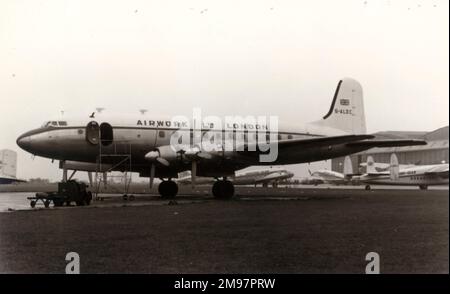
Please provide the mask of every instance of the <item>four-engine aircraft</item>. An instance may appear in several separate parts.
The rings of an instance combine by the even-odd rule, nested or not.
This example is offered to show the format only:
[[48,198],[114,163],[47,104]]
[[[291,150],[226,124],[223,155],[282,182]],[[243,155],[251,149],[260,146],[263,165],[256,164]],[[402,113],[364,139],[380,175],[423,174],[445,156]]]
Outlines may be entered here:
[[[70,161],[72,166],[79,164],[79,170],[89,164],[92,168],[102,170],[102,166],[107,164],[111,170],[136,172],[145,177],[149,177],[150,187],[155,177],[163,180],[158,187],[160,195],[164,197],[174,197],[178,191],[177,183],[171,179],[177,178],[179,172],[190,170],[193,184],[197,176],[212,177],[216,179],[212,189],[213,195],[218,198],[228,198],[234,196],[234,185],[228,179],[237,170],[256,165],[283,165],[319,161],[348,155],[375,147],[422,145],[427,143],[419,140],[371,140],[375,137],[366,133],[362,86],[355,80],[345,77],[338,84],[329,110],[322,119],[303,125],[298,124],[289,126],[278,123],[277,128],[273,128],[271,123],[251,123],[239,121],[222,124],[205,120],[200,123],[194,118],[190,121],[173,117],[163,117],[149,114],[139,115],[108,115],[104,112],[98,115],[94,113],[78,119],[64,119],[49,121],[39,128],[27,132],[18,137],[17,144],[23,149],[35,155],[62,161],[63,169],[65,161]],[[208,134],[207,144],[198,140],[198,136],[203,138],[203,134]],[[270,160],[262,159],[268,156]]]

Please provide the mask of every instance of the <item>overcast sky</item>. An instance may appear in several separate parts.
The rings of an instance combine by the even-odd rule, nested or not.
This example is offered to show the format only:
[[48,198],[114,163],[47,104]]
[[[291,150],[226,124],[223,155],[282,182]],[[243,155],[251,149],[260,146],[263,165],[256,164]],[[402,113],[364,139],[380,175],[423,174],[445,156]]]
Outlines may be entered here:
[[0,147],[18,151],[19,178],[41,177],[60,178],[61,171],[47,159],[31,160],[31,156],[17,147],[15,141],[21,133],[40,126],[47,118],[58,116],[63,110],[65,116],[89,113],[99,105],[112,112],[136,112],[143,108],[157,114],[190,114],[193,106],[202,107],[204,114],[279,115],[281,120],[290,123],[303,123],[317,119],[327,112],[338,79],[347,76],[359,80],[363,87],[368,132],[384,130],[430,131],[448,124],[449,81],[448,54],[449,9],[447,0],[416,1],[412,0],[285,1],[265,0],[245,1],[166,1],[36,1],[0,0]]

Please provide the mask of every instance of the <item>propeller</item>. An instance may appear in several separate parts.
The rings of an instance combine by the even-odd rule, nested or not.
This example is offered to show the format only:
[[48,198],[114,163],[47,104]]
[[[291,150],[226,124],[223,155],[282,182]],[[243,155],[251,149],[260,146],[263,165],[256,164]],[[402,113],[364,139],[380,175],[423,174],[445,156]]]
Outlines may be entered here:
[[153,183],[155,175],[155,164],[152,163],[151,165],[150,174],[150,180],[149,178],[150,184],[149,182],[150,186],[150,190],[153,186]]
[[[174,158],[184,158],[191,162],[191,178],[192,188],[196,187],[195,186],[197,170],[197,164],[199,159],[211,159],[212,155],[207,152],[202,152],[199,147],[195,146],[186,150],[181,150],[177,151],[178,155]],[[171,164],[166,158],[162,157],[160,152],[167,154],[163,151],[158,149],[148,152],[145,156],[146,159],[151,162],[150,171],[150,188],[152,188],[155,175],[156,163],[157,162],[167,167]],[[169,152],[169,158],[172,158],[171,154]]]
[[155,162],[159,162],[161,164],[165,166],[169,166],[170,165],[169,161],[161,157],[159,151],[158,151],[154,150],[156,151],[151,151],[146,154],[145,157],[147,160],[151,161],[150,172],[150,177],[149,182],[150,190],[153,186],[154,178],[155,177],[156,167]]
[[169,166],[170,165],[169,161],[161,157],[159,151],[149,151],[145,156],[146,159],[152,161],[152,162],[156,161],[160,163],[165,166]]
[[191,164],[192,164],[191,171],[191,179],[192,189],[196,188],[195,187],[196,178],[197,170],[197,161],[193,160]]
[[204,152],[200,152],[196,155],[200,158],[205,159],[211,159],[212,157],[213,156],[209,153]]
[[194,189],[196,184],[197,169],[198,159],[211,159],[212,157],[211,153],[201,151],[201,149],[200,148],[196,146],[185,151],[184,153],[185,157],[190,158],[191,160],[191,179],[192,189]]
[[209,153],[201,151],[202,150],[198,147],[196,146],[184,151],[184,155],[188,158],[194,158],[192,159],[198,158],[207,159],[211,159],[212,157],[213,156]]

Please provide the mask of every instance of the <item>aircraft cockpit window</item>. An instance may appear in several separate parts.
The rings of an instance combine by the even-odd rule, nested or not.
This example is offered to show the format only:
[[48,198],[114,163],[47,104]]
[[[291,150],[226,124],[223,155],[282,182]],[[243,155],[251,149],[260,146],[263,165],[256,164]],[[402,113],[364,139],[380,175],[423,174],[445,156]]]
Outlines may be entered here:
[[65,121],[58,121],[59,126],[67,126],[67,122]]
[[58,126],[58,123],[56,121],[52,121],[51,124],[53,126]]
[[43,128],[47,127],[52,123],[49,121],[47,121],[43,123],[41,127]]

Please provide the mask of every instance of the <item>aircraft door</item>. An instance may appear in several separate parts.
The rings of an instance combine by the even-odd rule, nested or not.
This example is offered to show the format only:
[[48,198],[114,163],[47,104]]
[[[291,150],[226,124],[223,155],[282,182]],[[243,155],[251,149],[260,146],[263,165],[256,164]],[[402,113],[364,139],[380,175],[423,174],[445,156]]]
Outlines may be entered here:
[[101,143],[103,146],[107,146],[111,144],[113,141],[113,130],[112,126],[108,123],[102,123],[100,126],[100,137]]
[[100,128],[97,122],[93,121],[92,121],[88,123],[86,127],[86,140],[90,143],[97,146],[100,140]]

